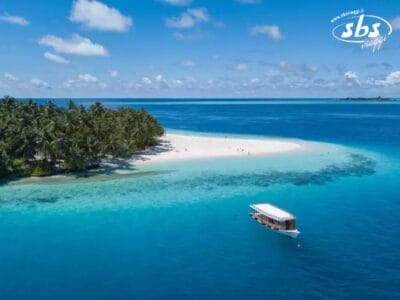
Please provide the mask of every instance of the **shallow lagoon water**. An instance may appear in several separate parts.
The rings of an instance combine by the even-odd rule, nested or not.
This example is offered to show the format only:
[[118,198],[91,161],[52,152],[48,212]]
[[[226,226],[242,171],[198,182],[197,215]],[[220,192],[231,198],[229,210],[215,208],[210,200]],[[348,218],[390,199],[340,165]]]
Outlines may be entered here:
[[117,169],[111,169],[74,175],[55,176],[47,178],[29,178],[10,182],[2,187],[1,210],[20,210],[25,208],[29,210],[50,210],[48,211],[91,209],[97,210],[135,207],[139,205],[152,205],[161,206],[173,204],[219,199],[238,194],[247,194],[250,200],[254,193],[275,185],[292,185],[296,186],[313,185],[321,185],[344,177],[365,176],[376,173],[377,161],[373,153],[331,144],[304,142],[299,141],[304,149],[292,152],[262,156],[234,157],[165,162]]
[[[290,122],[292,118],[304,125],[314,121],[315,130],[299,132],[299,125],[293,124],[293,137],[310,138],[322,133],[323,125],[335,121],[338,127],[335,134],[327,127],[323,139],[334,144],[317,143],[304,152],[269,156],[148,165],[115,174],[76,178],[61,182],[10,183],[0,187],[0,289],[5,299],[58,299],[85,298],[399,298],[400,264],[398,258],[400,239],[398,221],[400,216],[398,129],[390,126],[393,119],[386,120],[382,111],[380,119],[372,106],[340,106],[343,111],[334,113],[333,119],[320,119],[316,104],[275,104],[272,111],[260,104],[255,108],[251,122],[259,122],[256,131],[252,124],[238,129],[234,115],[240,105],[226,106],[215,121],[221,134],[262,134],[265,119],[258,118],[260,108],[266,117],[280,119],[280,122]],[[268,200],[296,214],[301,235],[299,240],[292,240],[267,230],[248,216],[250,203]],[[160,108],[149,104],[147,108],[158,111],[165,125],[174,129],[199,130],[200,121],[217,114],[212,106],[192,107],[189,105]],[[290,132],[290,124],[270,125],[264,135],[276,135],[283,130]],[[366,130],[358,139],[346,122],[350,114],[363,116],[352,121],[357,132],[362,125]],[[168,115],[186,115],[188,108],[194,111],[191,122],[181,121],[180,126]],[[389,109],[390,115],[400,116],[400,110],[394,105]],[[289,121],[282,121],[282,113],[290,111]],[[323,106],[318,109],[323,114],[328,115]],[[249,113],[252,106],[240,108]],[[352,143],[343,142],[353,136]]]

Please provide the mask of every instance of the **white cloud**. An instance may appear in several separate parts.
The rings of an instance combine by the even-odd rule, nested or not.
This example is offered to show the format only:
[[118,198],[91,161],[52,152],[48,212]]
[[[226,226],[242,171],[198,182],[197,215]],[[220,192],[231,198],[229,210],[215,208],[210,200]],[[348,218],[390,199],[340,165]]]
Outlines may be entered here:
[[77,78],[78,79],[71,79],[64,82],[64,86],[68,88],[73,88],[92,87],[99,87],[104,88],[108,86],[104,83],[100,82],[97,77],[93,75],[88,73],[83,73],[85,74],[79,74]]
[[44,54],[44,58],[55,63],[62,64],[68,64],[69,62],[69,61],[62,57],[58,55],[56,55],[50,52],[45,52]]
[[209,21],[208,20],[209,18],[207,9],[205,8],[194,8],[192,9],[188,9],[187,12],[194,17],[196,21],[203,22]]
[[392,86],[400,84],[400,71],[395,71],[390,73],[382,80],[376,80],[373,82],[377,85],[388,87],[388,86]]
[[5,73],[4,76],[5,79],[9,81],[16,81],[19,79],[13,75],[9,73]]
[[128,31],[131,26],[133,22],[131,17],[125,16],[116,9],[108,6],[98,1],[94,0],[76,0],[73,5],[70,16],[70,21],[84,24],[84,26],[91,29],[95,29],[103,31],[112,31],[123,32]]
[[186,60],[181,62],[181,66],[185,67],[186,68],[191,68],[196,66],[196,65],[193,61],[189,60]]
[[147,85],[151,85],[152,84],[152,80],[150,78],[146,77],[142,77],[142,81],[141,79],[142,83],[143,83]]
[[158,82],[161,82],[165,80],[163,76],[164,75],[159,74],[155,76],[155,80]]
[[190,4],[194,1],[192,0],[162,0],[162,1],[171,5],[180,6],[185,6]]
[[394,18],[390,21],[391,27],[392,25],[393,30],[399,30],[400,32],[400,16],[398,16]]
[[360,85],[360,82],[359,77],[357,73],[353,71],[348,71],[344,73],[344,75],[345,79],[349,82],[346,83],[349,85],[353,85],[354,83],[358,85]]
[[178,88],[176,89],[187,88],[191,88],[196,81],[196,80],[191,77],[177,78],[169,79],[165,78],[161,73],[151,78],[146,76],[141,78],[138,82],[127,85],[130,88],[149,90],[162,90],[171,89]]
[[94,83],[98,82],[98,81],[97,77],[94,76],[90,74],[86,73],[84,74],[82,74],[78,75],[78,79],[82,82],[89,83]]
[[344,73],[345,78],[351,79],[355,79],[358,80],[358,76],[356,72],[352,71],[348,71]]
[[282,74],[281,70],[277,69],[273,69],[275,68],[271,69],[268,69],[265,73],[266,76],[270,78],[271,77],[276,77],[282,75]]
[[233,69],[239,72],[247,71],[249,69],[248,65],[243,63],[238,63],[240,64],[236,64],[233,68],[235,68]]
[[307,64],[292,64],[287,61],[280,61],[278,65],[277,66],[278,69],[286,74],[288,74],[296,76],[307,77],[314,74],[318,72],[318,68],[316,66]]
[[278,26],[276,25],[259,25],[251,28],[250,31],[251,34],[256,36],[259,35],[265,35],[272,39],[276,41],[283,39],[283,35],[282,35]]
[[180,32],[174,32],[173,36],[174,36],[175,39],[180,40],[194,40],[201,39],[203,37],[202,35],[198,33],[190,34],[184,34]]
[[235,0],[238,2],[244,4],[259,4],[263,2],[260,0]]
[[177,17],[167,18],[166,21],[166,25],[170,27],[179,28],[183,29],[184,28],[191,28],[195,26],[197,24],[202,22],[206,22],[210,19],[209,18],[208,12],[206,8],[190,8],[192,9],[188,9],[179,16]]
[[31,79],[30,83],[36,88],[50,88],[49,84],[46,82],[42,80],[37,78],[32,78],[34,79]]
[[110,77],[114,78],[118,77],[118,71],[116,70],[112,70],[109,72],[110,76]]
[[143,87],[143,86],[152,89],[165,89],[169,88],[169,84],[166,78],[164,78],[164,76],[160,74],[158,74],[152,79],[151,79],[147,77],[143,77],[141,81],[142,84],[137,85],[137,87]]
[[4,14],[0,16],[0,21],[9,23],[14,24],[21,26],[28,26],[29,24],[29,23],[25,18],[18,16],[14,16],[6,14]]
[[184,85],[184,81],[180,79],[172,79],[170,83],[172,87],[177,88],[182,88]]
[[99,44],[93,43],[90,39],[82,37],[78,34],[74,34],[71,38],[65,39],[52,35],[47,35],[43,37],[39,40],[39,44],[53,48],[56,52],[75,55],[88,56],[107,56],[108,54],[107,50],[103,46]]
[[285,81],[291,80],[300,81],[309,81],[315,77],[319,73],[319,69],[317,66],[308,64],[292,64],[287,61],[281,61],[276,64],[271,64],[269,68],[264,73],[267,78],[272,81],[281,83]]
[[183,13],[180,17],[176,18],[170,18],[166,20],[166,22],[167,26],[171,27],[182,28],[190,28],[194,26],[195,25],[195,21],[193,17],[190,15],[186,13]]

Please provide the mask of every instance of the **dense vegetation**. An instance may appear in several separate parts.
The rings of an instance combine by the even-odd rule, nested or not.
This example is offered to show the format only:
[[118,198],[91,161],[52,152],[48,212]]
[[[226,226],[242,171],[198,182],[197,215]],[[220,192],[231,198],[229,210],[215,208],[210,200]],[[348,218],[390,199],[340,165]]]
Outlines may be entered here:
[[71,100],[66,108],[56,106],[51,100],[45,105],[40,105],[31,100],[20,102],[8,96],[0,100],[0,177],[13,175],[20,176],[42,176],[65,171],[80,171],[97,164],[102,157],[122,157],[130,155],[147,147],[157,144],[158,138],[164,131],[155,118],[143,110],[120,108],[116,110],[107,109],[102,104],[97,103],[87,108],[75,105]]

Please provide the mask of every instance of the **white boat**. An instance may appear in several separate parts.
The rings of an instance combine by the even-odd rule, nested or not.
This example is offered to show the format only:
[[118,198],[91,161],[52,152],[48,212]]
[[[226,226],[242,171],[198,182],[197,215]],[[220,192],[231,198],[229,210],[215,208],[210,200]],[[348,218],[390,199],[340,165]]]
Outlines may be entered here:
[[293,215],[288,212],[273,205],[268,203],[262,203],[258,204],[254,204],[250,205],[252,211],[250,216],[256,220],[260,223],[277,232],[283,234],[292,238],[297,238],[300,233],[296,227],[296,219]]

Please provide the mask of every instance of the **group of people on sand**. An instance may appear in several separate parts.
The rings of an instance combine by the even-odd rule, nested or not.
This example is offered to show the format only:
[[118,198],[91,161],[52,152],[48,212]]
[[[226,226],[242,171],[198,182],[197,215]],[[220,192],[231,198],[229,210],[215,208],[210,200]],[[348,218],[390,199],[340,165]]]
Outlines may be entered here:
[[[237,148],[236,151],[239,152],[243,152],[246,151],[242,148],[243,149]],[[248,151],[247,154],[250,155],[252,154]]]
[[[242,148],[236,148],[236,152],[243,152],[246,151]],[[249,157],[251,155],[252,154],[248,151],[247,153]],[[189,149],[185,148],[185,152],[188,152],[188,150]]]

